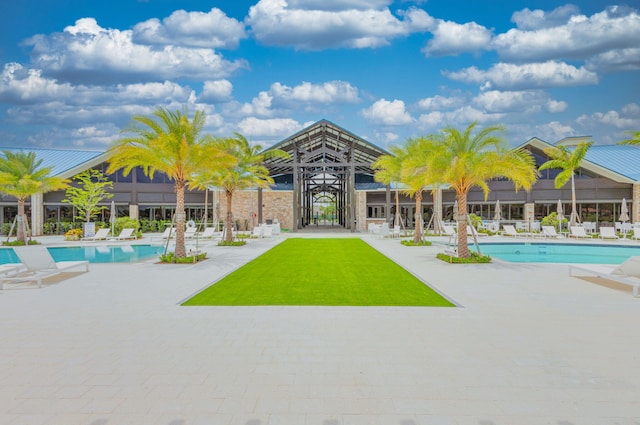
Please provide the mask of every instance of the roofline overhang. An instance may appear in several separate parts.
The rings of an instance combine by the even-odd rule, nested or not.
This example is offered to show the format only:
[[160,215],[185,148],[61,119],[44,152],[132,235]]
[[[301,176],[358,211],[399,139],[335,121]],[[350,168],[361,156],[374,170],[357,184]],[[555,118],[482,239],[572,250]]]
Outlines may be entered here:
[[[640,182],[607,168],[584,159],[582,162],[580,167],[599,175],[619,183],[634,184],[640,183]],[[514,149],[521,149],[530,146],[534,147],[543,151],[550,147],[558,147],[535,137],[518,146]]]
[[110,156],[110,152],[105,152],[97,156],[72,168],[66,170],[56,175],[62,178],[69,179],[78,174],[88,169],[96,166],[108,160]]

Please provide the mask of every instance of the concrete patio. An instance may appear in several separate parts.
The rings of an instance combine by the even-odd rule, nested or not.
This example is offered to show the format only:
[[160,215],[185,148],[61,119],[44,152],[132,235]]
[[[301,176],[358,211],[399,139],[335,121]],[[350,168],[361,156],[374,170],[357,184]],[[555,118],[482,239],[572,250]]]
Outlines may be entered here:
[[79,274],[38,289],[26,287],[0,291],[0,424],[95,425],[147,424],[284,425],[577,425],[640,425],[640,300],[632,297],[629,289],[612,288],[568,276],[566,265],[493,263],[488,265],[449,265],[434,258],[443,247],[404,247],[395,240],[358,235],[459,305],[455,308],[227,307],[180,307],[180,302],[291,235],[256,240],[241,248],[208,246],[209,260],[195,265],[159,265],[155,260],[134,264],[93,264],[89,273]]

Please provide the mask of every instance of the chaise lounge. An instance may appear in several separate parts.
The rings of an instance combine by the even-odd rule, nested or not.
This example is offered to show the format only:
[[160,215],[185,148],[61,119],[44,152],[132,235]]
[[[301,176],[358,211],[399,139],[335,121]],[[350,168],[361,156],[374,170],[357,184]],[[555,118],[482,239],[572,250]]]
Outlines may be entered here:
[[27,282],[31,281],[36,282],[39,289],[42,285],[42,280],[76,268],[83,268],[86,273],[89,269],[89,265],[88,261],[68,261],[56,262],[51,255],[45,246],[37,246],[21,246],[13,247],[14,251],[19,258],[24,268],[19,268],[14,275],[0,277],[0,290],[3,289],[4,282]]
[[604,279],[628,285],[632,287],[633,296],[638,298],[640,285],[640,256],[633,256],[618,266],[598,265],[592,265],[582,264],[569,266],[569,275],[574,277],[578,276],[591,275]]

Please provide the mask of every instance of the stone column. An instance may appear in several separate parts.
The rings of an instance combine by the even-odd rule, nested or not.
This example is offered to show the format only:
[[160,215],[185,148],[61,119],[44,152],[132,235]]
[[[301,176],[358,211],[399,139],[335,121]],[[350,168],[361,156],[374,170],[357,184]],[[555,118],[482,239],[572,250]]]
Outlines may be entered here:
[[42,192],[31,196],[31,232],[32,236],[38,236],[43,234],[44,213],[43,196]]
[[139,219],[139,207],[138,205],[130,204],[129,207],[129,217],[132,219]]
[[633,184],[633,190],[632,211],[631,220],[634,224],[640,222],[640,183]]
[[526,222],[531,222],[535,220],[535,204],[533,203],[525,203],[524,206],[524,217],[523,217]]

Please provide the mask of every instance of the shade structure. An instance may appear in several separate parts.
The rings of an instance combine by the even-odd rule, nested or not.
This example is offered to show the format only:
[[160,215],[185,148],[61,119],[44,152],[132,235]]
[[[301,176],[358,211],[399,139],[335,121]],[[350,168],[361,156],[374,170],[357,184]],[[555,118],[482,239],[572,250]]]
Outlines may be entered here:
[[117,214],[115,205],[115,201],[112,201],[111,204],[109,221],[111,224],[111,233],[113,236],[114,232],[114,228],[117,218]]
[[496,221],[500,221],[501,219],[501,209],[500,202],[501,201],[497,200],[495,205],[495,209],[494,220]]
[[629,221],[629,217],[628,213],[629,213],[626,200],[627,199],[623,198],[620,212],[619,221],[624,222]]

